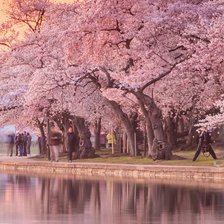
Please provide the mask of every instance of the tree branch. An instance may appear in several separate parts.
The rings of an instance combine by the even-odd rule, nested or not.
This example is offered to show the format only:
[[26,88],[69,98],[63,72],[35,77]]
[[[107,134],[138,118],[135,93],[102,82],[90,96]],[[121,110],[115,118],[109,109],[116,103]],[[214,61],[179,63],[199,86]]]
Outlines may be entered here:
[[181,60],[178,62],[177,62],[171,66],[169,70],[162,73],[155,78],[151,80],[141,87],[140,91],[142,92],[149,86],[157,82],[171,73],[176,66],[184,61],[188,59],[188,58],[188,57]]

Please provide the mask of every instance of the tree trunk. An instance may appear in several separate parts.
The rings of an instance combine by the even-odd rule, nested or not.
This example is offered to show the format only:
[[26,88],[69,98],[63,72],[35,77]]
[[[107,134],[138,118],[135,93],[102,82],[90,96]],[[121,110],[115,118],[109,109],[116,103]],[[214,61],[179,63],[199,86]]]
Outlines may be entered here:
[[37,118],[36,120],[38,128],[39,128],[41,136],[41,145],[40,154],[45,155],[46,155],[47,150],[46,137],[44,130],[44,122],[39,122],[41,121]]
[[[154,160],[159,159],[163,160],[164,159],[170,159],[171,157],[171,152],[169,144],[167,142],[165,134],[163,127],[162,119],[162,115],[160,110],[157,106],[152,98],[145,94],[141,92],[135,92],[134,94],[138,100],[146,120],[150,118],[151,123],[154,136],[154,138],[152,146],[151,155]],[[151,139],[152,137],[150,136],[146,139]],[[149,134],[147,131],[147,135]]]
[[50,137],[51,130],[50,126],[50,122],[49,113],[47,113],[47,138],[48,146],[47,144],[46,154],[49,161],[51,160],[50,151],[49,145]]
[[152,147],[153,143],[154,135],[151,122],[150,118],[150,114],[149,113],[145,107],[144,102],[142,100],[142,96],[141,98],[140,94],[136,94],[138,95],[135,95],[138,100],[138,102],[140,106],[142,112],[144,116],[146,124],[146,136],[148,152],[147,151],[147,156],[152,156]]
[[119,127],[118,125],[114,131],[115,140],[114,145],[116,151],[121,154],[122,152],[122,128],[119,124]]
[[194,123],[192,120],[191,122],[188,133],[187,137],[186,144],[185,148],[187,148],[191,146],[193,146],[191,145],[195,142],[193,142],[194,138],[193,138],[195,133],[194,124]]
[[100,142],[101,126],[101,117],[95,121],[94,133],[95,137],[94,148],[96,150],[100,150]]
[[152,156],[150,155],[152,154],[148,155],[147,151],[148,153],[147,139],[146,126],[145,126],[143,130],[143,155],[144,157],[148,156]]
[[170,145],[171,149],[175,148],[177,145],[177,133],[175,124],[174,119],[169,116],[168,115],[165,119],[165,127],[167,128],[165,128],[167,140],[169,145]]
[[154,137],[153,146],[153,153],[154,151],[153,159],[167,159],[167,160],[171,158],[171,149],[169,145],[166,140],[166,138],[163,127],[162,121],[162,117],[160,109],[157,106],[154,101],[153,99],[152,102],[149,102],[148,107],[150,108],[151,120],[153,130],[155,138]]
[[67,133],[69,126],[69,120],[68,116],[64,115],[63,118],[63,152],[67,152],[68,151],[67,148],[68,140]]
[[122,135],[122,147],[123,145],[122,149],[122,153],[126,153],[127,151],[127,136],[125,131]]
[[89,128],[85,123],[85,122],[84,118],[75,116],[73,117],[73,121],[77,129],[79,134],[80,142],[84,142],[83,143],[80,147],[80,158],[91,158],[95,156],[95,152],[92,146],[92,144],[90,140],[91,134],[89,130]]
[[193,128],[192,125],[189,129],[189,130],[186,143],[186,148],[190,147],[192,145],[193,135]]
[[180,133],[183,133],[185,130],[184,125],[184,121],[183,116],[179,116],[178,124],[177,128],[178,126],[177,131],[178,129]]
[[131,156],[135,156],[135,148],[134,133],[135,131],[127,115],[122,110],[120,106],[117,102],[106,99],[106,100],[108,103],[112,108],[119,119],[126,132],[128,140],[128,144],[129,150]]
[[62,133],[63,140],[62,149],[63,152],[67,152],[67,131],[69,127],[69,123],[70,113],[67,112],[69,111],[64,111],[60,113],[59,113],[52,117],[53,121],[56,122],[57,126],[58,126]]
[[145,116],[146,124],[146,133],[147,143],[148,147],[147,156],[152,156],[152,148],[154,137],[154,135],[152,127],[151,121],[148,115],[146,118]]

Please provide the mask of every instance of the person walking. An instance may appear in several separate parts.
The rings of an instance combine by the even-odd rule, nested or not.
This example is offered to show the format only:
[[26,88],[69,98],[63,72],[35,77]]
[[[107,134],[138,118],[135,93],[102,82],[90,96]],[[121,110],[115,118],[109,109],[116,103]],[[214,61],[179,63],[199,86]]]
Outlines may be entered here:
[[69,127],[67,134],[67,141],[68,139],[67,143],[68,157],[68,161],[72,162],[73,156],[73,152],[77,153],[78,144],[77,139],[77,137],[74,132],[72,128],[73,127]]
[[62,142],[62,136],[60,132],[54,127],[52,127],[51,130],[49,137],[49,143],[50,153],[50,157],[51,161],[55,161],[58,162],[59,160],[59,152]]
[[199,136],[199,140],[198,144],[197,149],[193,158],[193,161],[197,161],[196,160],[201,152],[203,153],[207,153],[208,152],[213,158],[214,159],[215,159],[216,161],[217,157],[211,145],[212,141],[213,142],[210,135],[208,131],[204,130],[203,130]]

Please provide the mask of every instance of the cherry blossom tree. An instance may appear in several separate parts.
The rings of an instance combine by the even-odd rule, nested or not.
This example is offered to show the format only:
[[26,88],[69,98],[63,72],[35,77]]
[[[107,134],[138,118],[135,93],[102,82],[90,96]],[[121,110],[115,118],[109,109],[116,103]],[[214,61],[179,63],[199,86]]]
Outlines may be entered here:
[[[186,111],[193,108],[193,113],[197,115],[200,110],[202,115],[211,107],[211,103],[222,91],[223,80],[222,76],[223,64],[222,51],[223,53],[222,38],[223,28],[222,24],[223,18],[223,5],[221,1],[181,1],[175,0],[154,2],[149,0],[108,1],[102,0],[93,1],[77,2],[71,5],[52,6],[46,14],[47,20],[38,33],[31,34],[14,54],[17,59],[27,64],[33,68],[32,78],[29,84],[29,90],[26,95],[26,100],[38,98],[51,92],[55,95],[59,94],[58,89],[70,86],[76,87],[84,83],[92,83],[102,96],[107,97],[107,104],[111,106],[122,123],[128,135],[132,155],[134,155],[134,129],[125,110],[125,103],[120,100],[121,96],[131,97],[133,102],[137,103],[145,119],[146,124],[149,153],[155,159],[170,158],[170,148],[164,131],[163,115],[171,113],[171,110],[180,111]],[[150,95],[153,87],[154,95]],[[208,91],[213,87],[213,91]]]
[[[148,95],[142,94],[145,89],[173,72],[178,64],[193,54],[195,49],[188,43],[187,37],[183,37],[181,31],[187,29],[187,24],[182,21],[174,24],[174,18],[170,14],[178,16],[181,15],[184,19],[183,12],[188,8],[192,7],[192,10],[198,6],[188,4],[181,6],[179,2],[173,5],[161,5],[167,9],[167,13],[165,13],[164,8],[158,10],[154,5],[150,5],[151,11],[147,8],[149,6],[147,1],[138,2],[130,1],[127,7],[122,1],[116,3],[112,2],[104,4],[102,0],[92,4],[90,8],[94,10],[91,19],[93,22],[89,28],[89,21],[82,24],[82,27],[77,27],[77,22],[74,26],[74,30],[79,30],[78,35],[76,31],[72,36],[72,41],[75,51],[71,51],[71,47],[69,47],[70,53],[68,53],[68,62],[72,65],[78,65],[83,63],[88,64],[90,70],[96,74],[95,66],[97,66],[100,73],[105,75],[108,79],[108,86],[105,88],[120,88],[126,91],[131,92],[135,95],[143,109],[146,118],[150,118],[148,122],[148,134],[150,131],[150,123],[152,123],[153,130],[157,140],[164,142],[165,140],[160,119],[161,115],[154,101]],[[96,4],[98,11],[101,13],[99,17],[96,12]],[[143,11],[143,15],[140,21],[139,14]],[[145,71],[154,71],[150,73],[145,74]],[[188,18],[190,23],[191,16],[189,13]],[[70,46],[70,42],[63,41]],[[108,13],[108,8],[113,14]],[[149,11],[151,20],[148,19]],[[152,41],[149,46],[147,41]],[[84,42],[80,46],[80,40]],[[145,109],[151,106],[150,110]],[[142,8],[147,9],[147,13]],[[104,19],[102,13],[102,12],[104,12]],[[149,110],[151,114],[148,116]],[[164,26],[165,21],[167,22]]]
[[[168,113],[173,111],[184,114],[188,116],[191,124],[190,131],[196,122],[207,113],[213,107],[213,103],[223,92],[223,56],[220,51],[223,51],[222,38],[220,34],[224,32],[221,25],[223,18],[223,6],[217,2],[217,4],[208,1],[208,2],[204,4],[204,8],[201,7],[193,9],[204,11],[203,15],[189,24],[183,34],[189,42],[184,45],[195,51],[194,56],[185,63],[177,70],[178,74],[171,75],[165,82],[159,84],[159,89],[162,89],[161,94],[155,89],[155,95],[160,98],[158,101],[162,102],[163,112]],[[186,21],[190,21],[191,18],[186,17]],[[193,13],[188,10],[191,14]]]
[[[20,50],[15,48],[18,47],[16,43],[21,37],[20,31],[24,32],[25,26],[19,28],[19,24],[22,23],[26,25],[33,32],[38,32],[42,24],[45,11],[48,5],[48,1],[44,0],[38,1],[28,1],[14,0],[9,3],[11,4],[7,13],[9,19],[1,25],[0,45],[8,47],[6,52],[1,52],[1,56],[5,59],[1,61],[1,82],[3,83],[1,91],[2,96],[1,105],[1,110],[13,110],[14,114],[15,112],[21,113],[24,102],[22,94],[23,95],[27,88],[31,74],[31,67],[25,60],[23,61],[19,60],[18,55],[12,55],[15,53],[15,49],[18,51]],[[15,123],[19,124],[17,119]],[[13,119],[12,115],[11,122]],[[23,122],[25,125],[26,121]]]
[[224,122],[224,107],[223,94],[220,99],[221,100],[218,100],[213,104],[214,108],[215,108],[220,111],[218,113],[208,114],[205,118],[200,120],[196,126],[197,128],[202,129],[213,129],[218,128],[222,126],[223,126]]

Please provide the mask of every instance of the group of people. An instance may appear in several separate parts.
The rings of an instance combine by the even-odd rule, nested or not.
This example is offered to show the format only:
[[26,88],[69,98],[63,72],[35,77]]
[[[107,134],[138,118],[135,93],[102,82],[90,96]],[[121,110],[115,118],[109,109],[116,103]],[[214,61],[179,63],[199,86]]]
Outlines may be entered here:
[[15,148],[16,150],[15,155],[18,156],[26,156],[30,154],[31,154],[30,147],[31,149],[32,136],[31,138],[31,134],[25,131],[23,132],[17,133],[15,137],[13,134],[8,135],[9,143],[8,150],[8,154],[9,156],[13,156],[13,153],[14,145],[16,146]]
[[[58,162],[59,160],[59,153],[63,140],[61,133],[54,127],[52,127],[51,130],[48,143],[50,151],[50,157],[51,161],[55,161]],[[67,133],[67,142],[68,160],[68,161],[72,162],[73,158],[77,158],[78,156],[79,147],[83,145],[83,141],[82,139],[80,140],[79,138],[74,132],[72,127],[69,127]]]

